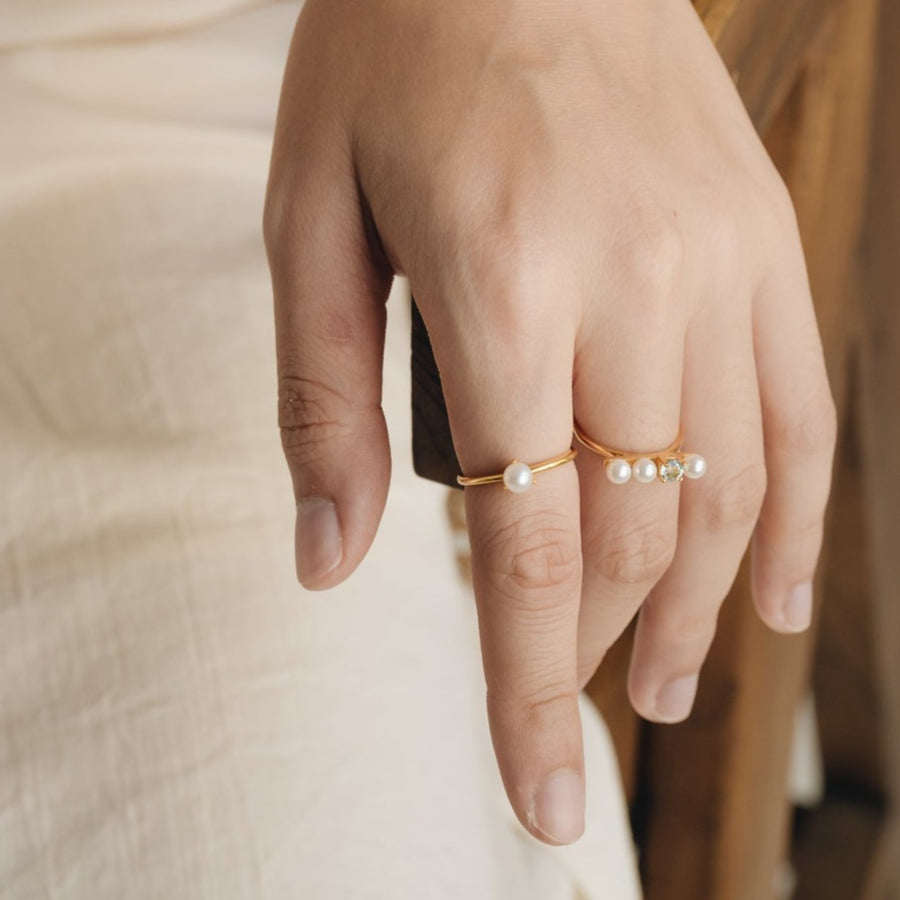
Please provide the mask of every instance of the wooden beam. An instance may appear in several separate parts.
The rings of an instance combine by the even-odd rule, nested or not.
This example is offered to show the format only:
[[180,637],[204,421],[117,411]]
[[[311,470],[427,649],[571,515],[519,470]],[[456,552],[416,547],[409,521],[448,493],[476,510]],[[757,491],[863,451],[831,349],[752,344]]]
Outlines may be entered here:
[[[807,683],[812,644],[810,636],[779,637],[763,627],[753,611],[749,581],[745,567],[723,608],[715,641],[701,681],[695,712],[687,723],[673,728],[648,726],[647,753],[639,779],[647,784],[642,855],[648,900],[767,900],[776,896],[776,884],[785,856],[788,818],[787,774],[794,710]],[[847,410],[847,361],[854,335],[859,334],[858,317],[846,287],[852,280],[861,224],[868,148],[869,101],[877,0],[844,0],[824,33],[816,22],[815,37],[809,57],[796,63],[804,75],[790,93],[770,128],[769,148],[792,190],[804,239],[829,368],[840,409]],[[756,80],[772,97],[781,89],[777,78]],[[738,23],[739,7],[723,32],[722,41]],[[789,4],[782,4],[770,23],[794,21],[780,18]]]
[[797,80],[805,61],[814,47],[836,6],[836,0],[720,0],[713,0],[704,20],[708,29],[714,28],[717,47],[737,86],[743,101],[759,132],[764,134]]

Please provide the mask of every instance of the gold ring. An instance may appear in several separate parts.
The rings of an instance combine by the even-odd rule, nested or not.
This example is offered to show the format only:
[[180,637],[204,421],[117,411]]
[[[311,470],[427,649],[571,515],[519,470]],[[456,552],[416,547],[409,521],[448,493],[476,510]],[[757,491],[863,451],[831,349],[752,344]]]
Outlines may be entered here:
[[476,486],[497,483],[502,483],[505,489],[514,493],[521,493],[528,490],[535,481],[534,476],[538,473],[552,469],[565,464],[575,459],[578,452],[575,448],[571,448],[564,453],[556,457],[534,464],[527,464],[514,459],[502,473],[475,477],[457,476],[457,482],[464,487]]
[[698,453],[683,453],[684,433],[681,427],[675,440],[664,449],[650,452],[641,452],[618,450],[603,445],[587,436],[576,421],[573,425],[576,439],[588,449],[604,458],[607,477],[613,484],[624,484],[632,478],[641,483],[649,483],[657,479],[663,483],[680,482],[685,478],[698,479],[706,473],[708,466],[706,459]]

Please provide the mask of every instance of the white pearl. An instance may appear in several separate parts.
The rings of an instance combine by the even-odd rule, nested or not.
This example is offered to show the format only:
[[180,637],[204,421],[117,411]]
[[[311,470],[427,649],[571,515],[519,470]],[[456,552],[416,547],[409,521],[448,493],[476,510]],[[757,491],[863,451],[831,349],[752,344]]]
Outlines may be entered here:
[[707,460],[700,454],[693,453],[686,456],[684,465],[685,469],[685,476],[691,479],[697,479],[702,477],[707,471]]
[[514,493],[521,493],[528,490],[532,486],[534,478],[531,468],[525,463],[515,461],[506,467],[503,474],[503,483],[506,489]]
[[625,459],[614,459],[606,462],[606,474],[609,481],[615,484],[624,484],[628,482],[632,476],[632,467]]
[[649,483],[655,481],[657,477],[657,469],[656,464],[652,459],[646,458],[640,458],[632,465],[633,476],[636,481],[642,483]]

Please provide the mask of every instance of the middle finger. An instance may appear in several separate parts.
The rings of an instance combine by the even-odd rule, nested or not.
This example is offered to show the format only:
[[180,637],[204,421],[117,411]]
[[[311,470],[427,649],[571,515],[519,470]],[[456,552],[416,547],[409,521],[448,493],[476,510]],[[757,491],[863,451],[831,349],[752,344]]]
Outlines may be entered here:
[[[679,489],[677,484],[637,483],[634,478],[622,485],[610,482],[603,458],[583,448],[577,460],[582,499],[583,584],[579,616],[578,667],[579,684],[583,687],[671,561],[676,543]],[[648,315],[639,329],[631,322],[615,334],[604,328],[598,338],[587,342],[577,362],[574,397],[576,418],[587,435],[606,446],[622,450],[660,450],[671,443],[679,428],[683,355],[683,326],[661,315]]]

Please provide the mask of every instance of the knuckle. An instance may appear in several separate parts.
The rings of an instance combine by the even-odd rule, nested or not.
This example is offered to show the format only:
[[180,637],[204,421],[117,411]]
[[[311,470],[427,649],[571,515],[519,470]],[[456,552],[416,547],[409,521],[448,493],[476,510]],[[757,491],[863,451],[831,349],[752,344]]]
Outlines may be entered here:
[[[474,311],[492,333],[514,340],[533,334],[545,337],[548,322],[559,318],[560,308],[546,302],[554,286],[552,267],[546,263],[550,255],[534,231],[505,224],[479,236],[479,249],[468,254],[464,269],[463,294],[475,298],[476,307]],[[489,303],[480,302],[479,298],[491,298]]]
[[716,621],[714,617],[699,614],[694,616],[679,617],[674,620],[668,633],[670,639],[680,647],[682,654],[686,652],[695,659],[699,665],[714,640],[716,629]]
[[[557,215],[529,183],[488,163],[475,178],[462,179],[458,174],[447,180],[449,186],[441,192],[449,198],[441,205],[446,211],[436,226],[438,240],[448,264],[442,268],[445,280],[440,290],[460,298],[450,311],[451,326],[470,337],[473,325],[504,349],[492,361],[492,366],[506,367],[510,374],[533,371],[535,355],[547,352],[547,337],[559,332],[564,312],[574,312],[579,302],[576,292],[560,290],[561,281],[571,276],[549,225]],[[434,268],[422,259],[419,269]],[[558,297],[552,304],[547,298]]]
[[742,209],[747,211],[751,217],[756,220],[758,225],[783,228],[796,221],[793,202],[788,186],[780,172],[768,157],[756,160],[763,165],[753,165],[746,170],[748,176],[744,183]]
[[543,676],[540,680],[536,677],[532,682],[517,685],[514,694],[499,690],[488,692],[488,707],[507,721],[514,719],[517,730],[522,728],[527,733],[538,733],[551,722],[557,722],[571,717],[577,705],[576,680],[560,672],[545,672],[535,673]]
[[645,603],[642,615],[656,632],[674,645],[680,647],[680,655],[687,653],[694,656],[699,663],[705,655],[714,638],[717,625],[717,607],[711,610],[703,608],[685,609],[677,607],[664,608],[661,604],[655,603],[652,595]]
[[824,514],[813,519],[797,523],[791,529],[789,538],[792,546],[792,555],[794,564],[799,573],[794,582],[805,580],[803,576],[812,577],[823,541],[824,533]]
[[637,527],[622,530],[606,535],[604,543],[591,548],[594,569],[600,576],[612,582],[626,584],[654,584],[661,579],[673,561],[676,543],[675,535],[670,529],[653,522],[647,522]]
[[503,596],[528,603],[533,595],[556,591],[562,588],[575,589],[581,580],[581,554],[571,530],[545,519],[539,522],[528,521],[518,522],[498,532],[487,549],[489,558],[506,561],[492,568],[493,584]]
[[683,271],[685,251],[683,233],[675,220],[656,219],[644,217],[629,229],[623,250],[619,257],[623,270],[623,276],[634,301],[656,313],[668,307],[675,287],[679,281]]
[[754,223],[757,243],[763,252],[778,258],[783,256],[786,248],[793,248],[802,255],[802,250],[796,211],[793,200],[786,184],[777,171],[773,171],[770,177],[764,178],[753,195],[747,196],[745,208],[750,210],[750,220]]
[[581,567],[580,557],[567,536],[542,528],[539,533],[534,535],[513,553],[508,574],[509,583],[521,592],[539,591],[565,585],[569,586],[579,582]]
[[781,448],[792,456],[799,457],[813,456],[833,451],[836,442],[838,430],[838,420],[836,408],[829,391],[825,391],[815,401],[804,406],[802,414],[782,427],[777,435]]
[[720,532],[752,526],[758,518],[766,491],[767,482],[765,464],[760,461],[746,466],[735,474],[723,479],[713,486],[706,500],[706,519],[709,530],[713,532]]
[[539,726],[540,720],[550,717],[555,718],[558,711],[568,710],[571,714],[571,707],[577,703],[577,697],[575,691],[575,682],[571,679],[563,679],[556,677],[531,690],[526,690],[522,698],[522,704],[525,711],[526,724],[532,730]]
[[538,268],[534,255],[529,252],[522,237],[512,232],[497,229],[484,239],[482,252],[470,258],[468,273],[470,281],[467,287],[473,296],[490,297],[491,304],[483,309],[484,314],[496,308],[504,318],[498,324],[503,328],[513,327],[517,332],[522,324],[522,313],[536,302],[540,293]]
[[553,153],[548,144],[553,140],[535,123],[528,163],[510,157],[508,145],[485,133],[469,135],[448,143],[440,160],[436,161],[432,183],[435,187],[435,198],[440,206],[451,213],[450,221],[459,228],[462,223],[476,223],[485,234],[514,231],[534,234],[532,227],[540,225],[542,208],[545,213],[553,195],[547,184],[551,162],[547,154]]
[[792,232],[797,230],[797,221],[796,212],[792,196],[786,183],[776,169],[771,172],[772,177],[767,180],[766,189],[762,195],[765,202],[775,223]]
[[823,540],[824,528],[824,510],[819,510],[817,514],[810,515],[808,511],[799,513],[796,509],[773,505],[771,508],[764,508],[760,517],[758,533],[759,538],[775,549],[782,564],[789,562],[791,567],[806,570],[809,566],[809,559],[813,559],[813,568]]
[[344,433],[345,426],[339,412],[347,403],[335,388],[317,380],[296,375],[283,375],[279,377],[278,394],[278,422],[283,449],[289,460],[301,464],[315,458],[321,446]]

